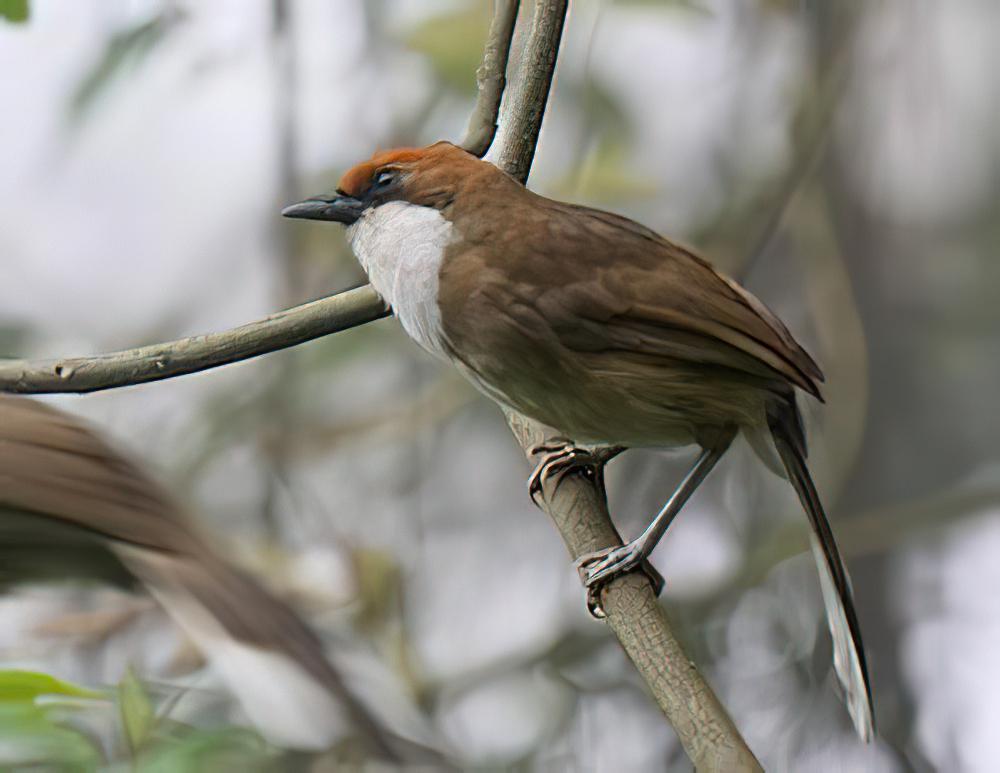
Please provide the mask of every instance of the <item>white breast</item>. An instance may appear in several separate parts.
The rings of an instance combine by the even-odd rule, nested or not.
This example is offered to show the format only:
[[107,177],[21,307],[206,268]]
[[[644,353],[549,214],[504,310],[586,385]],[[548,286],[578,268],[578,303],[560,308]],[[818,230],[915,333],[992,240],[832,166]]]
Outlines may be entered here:
[[373,286],[390,305],[407,333],[428,352],[443,357],[440,311],[438,305],[438,278],[444,251],[453,236],[453,225],[435,209],[402,202],[390,202],[370,210],[347,230],[353,251],[367,273]]

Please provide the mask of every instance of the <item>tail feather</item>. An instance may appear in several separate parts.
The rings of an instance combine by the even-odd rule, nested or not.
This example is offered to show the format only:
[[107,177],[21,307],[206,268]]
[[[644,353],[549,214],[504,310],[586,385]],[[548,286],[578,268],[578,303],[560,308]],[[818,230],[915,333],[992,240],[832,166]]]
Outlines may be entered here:
[[850,580],[806,463],[805,439],[800,416],[794,403],[781,403],[768,413],[768,422],[780,459],[809,519],[812,530],[811,541],[820,579],[822,593],[833,644],[834,667],[845,694],[845,703],[858,734],[866,741],[870,741],[875,733],[870,684],[860,627],[854,605]]

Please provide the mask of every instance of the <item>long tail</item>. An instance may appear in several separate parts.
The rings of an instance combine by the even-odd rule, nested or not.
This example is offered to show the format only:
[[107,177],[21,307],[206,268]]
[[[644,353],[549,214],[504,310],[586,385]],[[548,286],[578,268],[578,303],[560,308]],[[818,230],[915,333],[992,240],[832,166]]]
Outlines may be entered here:
[[834,667],[845,693],[845,703],[857,731],[863,740],[870,741],[875,734],[870,683],[860,629],[853,601],[850,579],[842,560],[833,534],[806,464],[806,444],[800,415],[793,400],[773,403],[768,412],[768,422],[777,451],[810,521],[813,552],[817,565],[828,622],[833,642]]

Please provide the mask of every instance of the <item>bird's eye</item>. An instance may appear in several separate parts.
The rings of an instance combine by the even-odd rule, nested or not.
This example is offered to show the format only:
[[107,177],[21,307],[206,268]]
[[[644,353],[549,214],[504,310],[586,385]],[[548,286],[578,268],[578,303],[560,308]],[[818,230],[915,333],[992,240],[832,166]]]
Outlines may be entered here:
[[383,171],[376,176],[374,184],[376,188],[383,189],[387,187],[395,180],[395,173],[390,171]]

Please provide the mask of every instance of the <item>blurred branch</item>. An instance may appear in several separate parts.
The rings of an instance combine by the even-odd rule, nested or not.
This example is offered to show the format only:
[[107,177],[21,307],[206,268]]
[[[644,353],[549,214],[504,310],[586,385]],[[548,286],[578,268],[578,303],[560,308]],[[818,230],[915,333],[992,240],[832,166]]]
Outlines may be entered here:
[[[979,471],[977,475],[944,492],[900,503],[870,509],[848,518],[841,519],[838,525],[838,541],[844,556],[851,559],[863,558],[897,549],[905,549],[909,543],[926,540],[936,533],[970,519],[994,515],[1000,502],[1000,488],[998,468],[994,466]],[[746,588],[758,586],[779,563],[809,552],[808,534],[799,524],[788,524],[774,530],[773,534],[761,540],[760,546],[748,554],[738,572],[722,584],[708,590],[690,604],[715,604]]]
[[[763,208],[766,213],[757,231],[750,240],[751,246],[735,273],[735,278],[743,282],[764,253],[781,224],[792,202],[803,183],[815,170],[825,154],[833,127],[833,120],[846,87],[851,61],[853,27],[848,27],[832,59],[819,75],[819,82],[804,84],[801,104],[794,123],[793,135],[796,139],[791,160],[787,171],[769,195],[770,202]],[[749,212],[755,223],[759,220],[760,203],[755,201]]]
[[[762,771],[722,704],[681,647],[647,577],[640,573],[632,573],[614,579],[603,590],[601,599],[607,623],[638,670],[698,771]],[[508,96],[509,108],[505,116],[498,152],[498,166],[524,183],[529,175],[555,67],[569,0],[536,0],[534,22],[520,67],[516,86]],[[564,477],[557,489],[545,491],[544,508],[554,522],[574,559],[599,549],[623,544],[609,515],[603,481],[572,475]],[[531,449],[548,438],[548,430],[541,424],[509,411],[507,419],[513,433],[532,463]]]
[[497,122],[502,98],[506,85],[506,72],[510,48],[519,8],[519,0],[495,0],[494,14],[490,27],[481,66],[477,70],[478,95],[462,144],[464,149],[481,158],[489,150],[497,130]]
[[390,309],[372,288],[368,285],[292,308],[224,332],[190,337],[179,340],[94,356],[43,361],[0,360],[0,392],[27,393],[85,393],[161,380],[214,368],[293,346],[370,322],[389,315]]
[[[385,435],[395,444],[409,439],[419,430],[439,425],[478,398],[478,393],[456,373],[453,377],[443,379],[433,387],[394,406],[387,406],[383,411],[334,424],[318,423],[301,429],[298,434],[296,447],[292,451],[296,458],[314,458],[315,454],[329,453],[332,449],[351,443],[356,446],[363,441]],[[266,448],[273,440],[265,435],[262,444]]]

